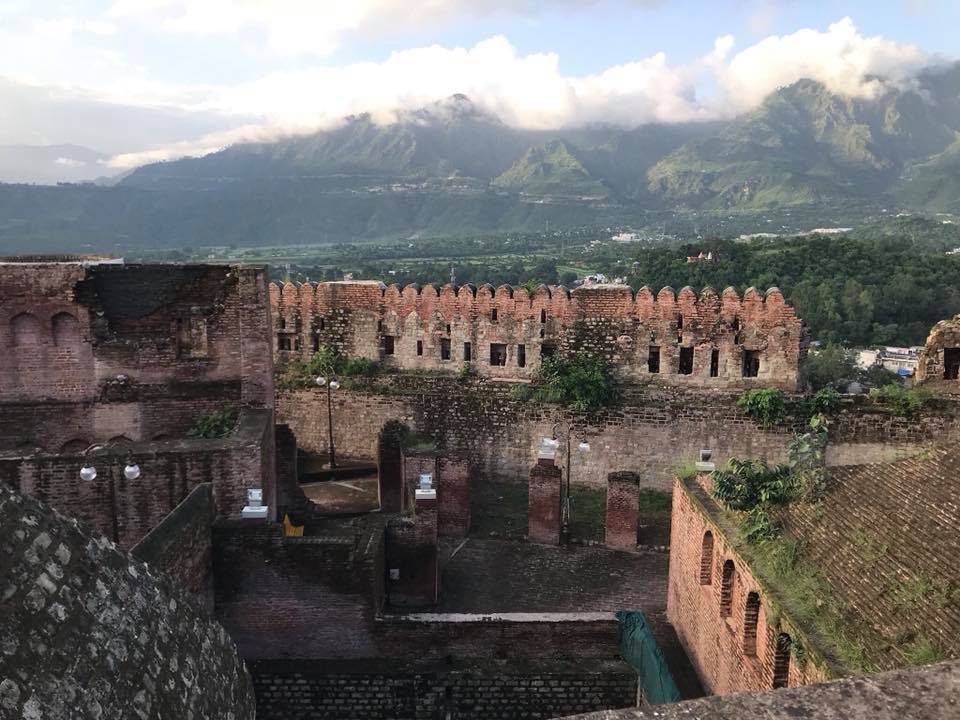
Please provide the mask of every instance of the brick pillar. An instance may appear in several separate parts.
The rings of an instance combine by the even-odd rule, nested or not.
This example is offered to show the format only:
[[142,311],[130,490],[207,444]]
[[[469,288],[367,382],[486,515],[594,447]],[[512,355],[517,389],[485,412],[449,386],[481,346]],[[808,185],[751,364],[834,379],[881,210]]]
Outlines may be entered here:
[[415,512],[392,519],[386,528],[386,550],[387,582],[389,603],[396,607],[429,607],[436,604],[439,590],[437,504],[435,491],[418,493],[415,502]]
[[408,512],[414,509],[414,492],[419,482],[419,474],[424,473],[430,473],[434,478],[434,487],[436,487],[437,469],[437,459],[433,454],[417,453],[404,450],[402,454],[402,481],[401,512]]
[[470,469],[468,461],[441,457],[437,462],[438,492],[438,531],[440,535],[467,536],[470,525]]
[[561,525],[561,492],[562,470],[556,466],[551,458],[542,458],[531,469],[529,478],[528,497],[528,537],[533,542],[545,544],[559,545]]
[[713,480],[711,474],[716,468],[715,464],[711,462],[701,461],[696,463],[696,482],[707,494],[712,494],[713,490]]
[[608,473],[605,533],[605,545],[612,548],[627,549],[636,548],[638,537],[639,487],[640,478],[637,473],[628,471]]

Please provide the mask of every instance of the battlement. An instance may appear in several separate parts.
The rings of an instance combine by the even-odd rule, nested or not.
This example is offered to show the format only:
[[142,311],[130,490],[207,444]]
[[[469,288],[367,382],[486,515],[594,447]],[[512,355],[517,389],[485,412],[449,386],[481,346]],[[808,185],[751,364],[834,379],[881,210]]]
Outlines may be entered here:
[[751,287],[741,295],[731,286],[719,293],[708,286],[698,293],[689,287],[633,290],[626,285],[597,285],[574,288],[540,285],[530,294],[526,288],[507,285],[384,285],[375,281],[271,284],[269,290],[274,324],[276,356],[281,362],[296,356],[307,357],[326,343],[348,355],[369,358],[404,369],[458,368],[465,362],[482,375],[520,379],[532,376],[542,359],[554,353],[585,352],[606,356],[622,379],[723,386],[760,384],[795,389],[802,350],[802,323],[777,287],[763,292]]

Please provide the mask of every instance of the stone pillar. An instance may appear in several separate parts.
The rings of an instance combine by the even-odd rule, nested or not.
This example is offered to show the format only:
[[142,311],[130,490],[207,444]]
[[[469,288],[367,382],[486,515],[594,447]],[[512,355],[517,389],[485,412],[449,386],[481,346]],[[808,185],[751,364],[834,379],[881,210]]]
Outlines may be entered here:
[[605,543],[608,547],[620,549],[631,549],[637,546],[640,477],[636,472],[623,471],[608,474],[605,534]]
[[413,513],[392,519],[387,526],[386,537],[386,556],[388,592],[389,603],[396,607],[430,607],[436,604],[439,590],[438,549],[438,519],[436,489],[419,487],[415,491],[415,509]]
[[530,471],[528,493],[528,537],[532,542],[546,544],[559,545],[561,526],[561,492],[562,470],[554,464],[553,458],[540,458]]
[[419,476],[423,473],[428,473],[435,478],[437,477],[437,459],[434,454],[418,453],[404,450],[402,454],[402,491],[400,512],[408,512],[414,509],[414,493],[419,481]]
[[467,536],[470,526],[470,468],[468,462],[464,460],[440,457],[437,462],[438,526],[439,535]]

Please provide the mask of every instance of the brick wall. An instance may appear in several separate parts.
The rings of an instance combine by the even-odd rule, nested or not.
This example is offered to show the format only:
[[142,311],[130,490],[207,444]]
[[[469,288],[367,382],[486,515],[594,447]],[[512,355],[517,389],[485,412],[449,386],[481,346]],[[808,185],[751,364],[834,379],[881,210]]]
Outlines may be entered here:
[[[401,287],[366,281],[269,286],[278,360],[310,355],[320,343],[331,345],[347,355],[383,360],[386,364],[407,369],[457,369],[467,360],[478,373],[492,377],[530,377],[541,362],[543,347],[602,354],[613,363],[616,374],[624,378],[703,387],[779,386],[792,391],[797,387],[799,361],[803,352],[801,322],[775,287],[764,295],[750,287],[742,297],[731,287],[719,295],[707,287],[698,296],[689,286],[677,293],[666,287],[655,295],[646,287],[634,294],[625,286],[580,287],[571,292],[561,287],[540,287],[530,296],[524,288],[481,286]],[[757,352],[760,358],[758,377],[744,377],[744,352]],[[680,347],[694,352],[689,372],[680,370]],[[504,365],[492,361],[491,344],[503,344],[506,355]],[[660,349],[659,371],[651,373],[648,361],[651,346]]]
[[[404,424],[434,439],[443,454],[466,459],[480,476],[525,479],[543,438],[551,436],[556,423],[573,425],[585,433],[592,450],[583,454],[575,447],[571,451],[572,482],[603,485],[609,472],[631,470],[640,473],[642,486],[670,490],[672,467],[696,459],[699,448],[711,448],[718,465],[731,457],[759,457],[775,462],[786,460],[786,447],[793,433],[804,426],[801,418],[770,430],[761,429],[736,407],[734,393],[711,393],[655,388],[623,389],[622,404],[589,417],[555,406],[514,400],[508,384],[484,381],[461,383],[451,378],[396,377],[379,378],[377,392],[342,389],[333,395],[335,446],[346,456],[377,458],[379,434],[387,423]],[[833,417],[828,459],[830,465],[884,461],[915,451],[923,442],[957,439],[960,428],[954,410],[910,420],[866,411],[854,404]],[[277,400],[278,419],[292,428],[301,447],[318,452],[326,448],[327,426],[324,398],[316,390],[280,391]],[[557,456],[566,454],[562,437]]]
[[437,487],[438,519],[438,531],[440,535],[455,536],[466,536],[470,527],[470,499],[471,469],[467,461],[454,458],[440,457],[437,464],[439,478]]
[[554,545],[559,545],[561,530],[561,499],[562,471],[550,461],[541,460],[530,469],[528,491],[528,538],[533,542]]
[[[0,455],[0,479],[22,492],[40,498],[64,513],[84,520],[125,548],[132,547],[154,528],[199,485],[212,482],[217,513],[224,517],[237,517],[246,502],[246,489],[261,486],[267,499],[273,494],[272,413],[268,410],[246,410],[242,414],[237,428],[231,436],[218,440],[176,440],[108,447],[91,452],[86,458],[77,452],[56,455],[11,453]],[[136,480],[126,480],[123,471],[129,457],[140,466],[141,474]],[[79,471],[87,461],[97,469],[97,477],[91,481],[80,480]]]
[[677,480],[674,486],[671,528],[670,561],[666,615],[674,628],[705,689],[714,694],[763,690],[773,688],[775,665],[784,670],[778,661],[777,642],[782,632],[801,640],[807,656],[803,660],[788,651],[779,653],[780,659],[787,658],[786,685],[795,686],[826,680],[828,674],[811,644],[783,612],[773,613],[764,589],[726,539],[726,531],[705,512],[697,499],[698,495],[685,481]]
[[351,672],[345,667],[331,668],[322,663],[254,663],[253,670],[257,701],[257,717],[266,720],[432,720],[436,718],[483,720],[531,720],[564,716],[576,712],[633,706],[636,696],[636,676],[627,668],[553,669],[548,666],[522,671],[503,667],[462,669],[443,668],[404,672],[402,668],[358,668]]
[[198,486],[152,530],[130,550],[131,555],[148,564],[157,570],[169,574],[186,590],[196,596],[208,613],[213,614],[212,533],[212,527],[215,517],[212,483],[205,483]]
[[385,537],[385,561],[388,577],[386,584],[386,602],[393,607],[431,607],[436,604],[439,588],[437,505],[436,500],[416,500],[416,511],[393,518],[387,525]]
[[640,476],[633,472],[615,472],[608,475],[607,484],[606,518],[605,527],[605,544],[609,547],[623,549],[636,548],[638,537],[639,493]]

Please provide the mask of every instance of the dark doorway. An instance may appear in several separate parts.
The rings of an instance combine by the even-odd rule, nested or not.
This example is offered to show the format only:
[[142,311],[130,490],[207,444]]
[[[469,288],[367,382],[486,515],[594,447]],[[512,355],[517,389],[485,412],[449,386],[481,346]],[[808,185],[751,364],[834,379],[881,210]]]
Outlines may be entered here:
[[507,347],[505,344],[497,343],[490,343],[490,366],[506,366],[507,356]]
[[693,373],[694,363],[694,349],[690,347],[681,347],[679,355],[679,374],[684,375],[689,375]]
[[944,348],[944,379],[951,380],[955,380],[960,379],[960,348]]
[[395,349],[394,341],[395,341],[394,336],[387,335],[382,337],[382,349],[384,355],[394,355]]
[[471,342],[463,342],[463,360],[466,362],[470,362],[472,358],[472,347]]
[[650,346],[648,353],[648,371],[651,373],[660,373],[660,350],[659,346]]
[[521,344],[517,346],[517,363],[518,367],[525,367],[526,362],[525,359],[525,345]]
[[753,350],[744,350],[743,354],[742,377],[758,377],[760,366],[760,355],[759,351]]
[[440,354],[441,360],[447,361],[451,359],[451,343],[449,339],[445,338],[441,338],[440,343]]
[[715,349],[711,351],[710,377],[718,377],[719,373],[719,350]]

